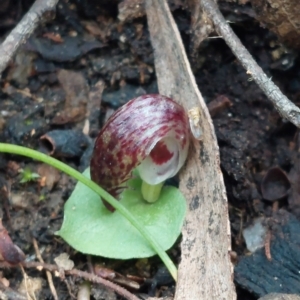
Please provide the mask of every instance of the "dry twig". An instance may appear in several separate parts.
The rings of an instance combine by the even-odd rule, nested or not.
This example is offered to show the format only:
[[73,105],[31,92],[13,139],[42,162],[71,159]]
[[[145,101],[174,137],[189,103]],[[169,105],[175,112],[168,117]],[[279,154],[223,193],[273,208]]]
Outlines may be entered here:
[[46,21],[53,17],[53,13],[58,0],[36,0],[30,9],[21,20],[18,24],[11,32],[0,46],[0,74],[4,71],[9,62],[15,54],[22,43],[24,43],[32,33],[42,21]]
[[[53,283],[52,274],[48,271],[46,269],[46,274],[49,286],[54,299],[57,300],[58,300],[58,296],[55,288]],[[44,261],[41,255],[37,242],[35,238],[33,238],[33,244],[36,254],[36,255],[38,259],[41,263],[44,263]]]
[[219,35],[221,35],[227,44],[246,70],[247,72],[254,80],[264,92],[266,95],[272,102],[278,112],[285,118],[299,128],[300,128],[300,109],[287,98],[267,75],[263,71],[253,58],[246,48],[243,45],[239,39],[234,33],[219,10],[216,4],[213,0],[199,0],[203,10],[212,21]]
[[182,253],[175,299],[183,300],[188,299],[223,299],[232,300],[236,298],[233,280],[232,267],[228,251],[230,250],[230,230],[228,214],[228,207],[223,177],[220,167],[219,149],[217,143],[211,118],[205,103],[198,89],[176,25],[165,0],[146,0],[146,10],[152,45],[154,49],[155,65],[159,89],[160,93],[171,97],[182,104],[187,110],[196,107],[200,107],[201,115],[201,125],[204,139],[200,142],[193,140],[190,151],[187,165],[180,175],[180,188],[187,200],[188,209],[184,226],[182,231],[183,237],[181,247]]
[[266,234],[264,245],[265,249],[265,254],[269,262],[270,261],[272,260],[271,251],[271,232],[269,228]]
[[[138,297],[137,297],[125,289],[119,286],[112,282],[95,275],[88,273],[87,272],[75,269],[71,269],[73,270],[64,270],[64,274],[69,275],[70,275],[84,279],[91,282],[104,285],[106,287],[111,289],[121,296],[129,300],[139,300]],[[24,263],[19,264],[25,268],[34,268],[40,271],[43,269],[47,270],[51,272],[55,272],[55,274],[57,274],[62,270],[56,265],[37,262],[22,262]],[[5,262],[0,262],[0,268],[8,268],[17,267],[20,265],[14,266],[9,264]]]
[[33,292],[32,297],[29,295],[28,282],[28,276],[25,271],[22,265],[23,264],[19,264],[21,270],[24,278],[24,282],[26,291],[26,294],[27,300],[32,300],[33,297],[33,300],[36,300],[36,298]]

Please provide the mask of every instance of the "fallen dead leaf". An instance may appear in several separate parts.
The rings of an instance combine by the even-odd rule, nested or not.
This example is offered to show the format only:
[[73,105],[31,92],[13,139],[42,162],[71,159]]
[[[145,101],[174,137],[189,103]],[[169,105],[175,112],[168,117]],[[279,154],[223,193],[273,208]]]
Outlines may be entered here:
[[53,189],[54,185],[58,182],[60,178],[60,174],[58,170],[57,169],[46,164],[42,164],[38,167],[37,172],[41,177],[42,180],[44,180],[44,184],[48,189],[50,191]]
[[0,260],[3,260],[9,263],[9,264],[16,265],[25,260],[25,255],[19,247],[13,243],[6,229],[2,224],[2,220],[0,218]]
[[66,253],[62,253],[54,259],[55,263],[59,266],[58,267],[63,269],[64,270],[69,271],[67,270],[72,270],[74,266],[74,262],[73,261],[69,259],[69,255]]
[[57,43],[63,43],[63,40],[60,34],[59,33],[47,32],[49,33],[44,33],[43,36],[44,37],[49,39]]
[[26,279],[24,278],[20,284],[18,291],[21,293],[26,295],[28,292],[28,295],[34,299],[39,299],[39,294],[42,288],[43,282],[42,278],[38,277],[34,278],[35,277],[30,277],[26,275],[27,278]]
[[58,79],[66,94],[65,106],[63,111],[59,112],[56,116],[52,121],[53,124],[60,124],[75,123],[82,120],[86,115],[86,108],[88,101],[88,95],[89,89],[86,81],[82,74],[79,72],[70,71],[66,70],[60,70],[57,75]]

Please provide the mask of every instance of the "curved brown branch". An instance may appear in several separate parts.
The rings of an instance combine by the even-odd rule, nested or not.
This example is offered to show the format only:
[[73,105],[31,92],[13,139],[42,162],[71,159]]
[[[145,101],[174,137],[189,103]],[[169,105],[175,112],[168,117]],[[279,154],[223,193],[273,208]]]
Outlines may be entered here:
[[[138,297],[137,297],[125,289],[116,284],[112,282],[90,273],[83,271],[75,269],[71,269],[73,270],[63,270],[64,274],[79,277],[88,281],[95,283],[104,285],[104,286],[113,290],[118,294],[125,298],[129,300],[139,300]],[[37,262],[22,262],[21,265],[25,268],[34,268],[40,270],[40,271],[44,269],[51,272],[55,272],[59,273],[61,271],[57,265]],[[0,268],[7,268],[18,267],[18,265],[13,266],[5,262],[0,262]]]
[[24,43],[32,33],[42,21],[46,21],[53,17],[53,13],[58,0],[36,0],[30,9],[21,20],[18,24],[11,32],[0,46],[0,78],[2,72],[3,72],[14,55],[22,43]]
[[300,128],[300,109],[287,98],[267,75],[263,71],[253,58],[246,48],[243,45],[239,39],[234,33],[228,24],[213,0],[200,0],[203,11],[205,12],[212,21],[217,31],[223,38],[227,44],[249,74],[264,92],[266,95],[272,102],[278,112],[285,118],[296,126]]

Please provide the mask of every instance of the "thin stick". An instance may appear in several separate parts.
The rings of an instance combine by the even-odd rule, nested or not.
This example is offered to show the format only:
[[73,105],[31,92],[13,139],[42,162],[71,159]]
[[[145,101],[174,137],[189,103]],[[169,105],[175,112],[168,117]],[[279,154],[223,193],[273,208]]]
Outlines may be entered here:
[[200,0],[203,11],[205,12],[212,21],[218,33],[222,36],[225,41],[247,72],[259,86],[273,104],[280,115],[288,120],[296,126],[300,128],[300,109],[289,100],[263,71],[253,58],[246,48],[243,45],[239,39],[232,30],[221,13],[216,4],[213,0]]
[[22,43],[24,43],[41,22],[50,18],[54,14],[51,14],[54,10],[58,0],[36,0],[30,9],[21,20],[18,24],[11,32],[0,46],[0,74],[4,71],[9,62],[15,54]]
[[[32,298],[29,294],[28,289],[28,280],[27,282],[28,277],[22,265],[21,264],[17,265],[19,266],[22,272],[24,279],[24,283],[26,291],[26,294],[27,300],[32,300]],[[32,293],[33,295],[34,300],[36,300],[34,292]]]
[[271,251],[271,232],[269,228],[267,232],[268,233],[266,233],[264,245],[265,249],[265,254],[269,262],[270,261],[272,260]]
[[[122,287],[119,286],[114,283],[95,275],[88,273],[87,272],[75,269],[71,269],[73,270],[64,270],[65,275],[70,275],[82,278],[91,282],[104,285],[104,286],[113,290],[118,294],[123,297],[129,300],[138,300],[140,299]],[[57,265],[41,263],[39,262],[22,262],[24,263],[19,264],[25,268],[34,268],[38,270],[45,269],[51,272],[55,272],[59,273],[60,269]],[[19,266],[20,265],[14,266],[9,264],[5,262],[0,262],[0,268],[11,268]]]
[[64,281],[68,290],[70,297],[74,299],[77,299],[77,297],[73,294],[69,283],[67,279],[62,280]]
[[[54,299],[57,300],[58,300],[58,296],[55,288],[53,283],[52,274],[48,271],[46,269],[46,274],[49,286]],[[41,263],[44,263],[44,261],[41,255],[37,242],[35,238],[33,238],[33,244],[36,254],[36,255],[38,259]]]

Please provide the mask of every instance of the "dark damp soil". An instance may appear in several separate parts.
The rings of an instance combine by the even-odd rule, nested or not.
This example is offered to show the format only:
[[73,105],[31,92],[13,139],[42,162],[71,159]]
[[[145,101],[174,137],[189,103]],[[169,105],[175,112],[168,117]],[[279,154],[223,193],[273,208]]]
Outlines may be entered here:
[[[118,21],[117,1],[100,1],[102,5],[96,5],[94,1],[59,1],[56,19],[40,27],[21,49],[2,76],[0,94],[0,141],[26,146],[51,154],[82,172],[88,165],[94,138],[105,121],[114,110],[138,95],[157,92],[153,55],[145,16],[123,24]],[[221,167],[224,175],[229,203],[232,235],[232,247],[238,259],[248,253],[241,232],[258,216],[270,216],[275,207],[271,201],[265,201],[262,189],[263,178],[273,166],[296,179],[295,170],[298,148],[296,128],[281,117],[241,66],[223,41],[218,37],[205,40],[193,60],[194,72],[198,86],[208,104],[220,97],[226,97],[230,102],[212,113],[221,155]],[[173,296],[174,284],[164,273],[158,258],[152,258],[147,260],[113,261],[88,257],[77,252],[53,234],[61,227],[63,219],[63,207],[75,184],[73,179],[42,164],[23,157],[0,154],[1,218],[12,239],[29,258],[36,259],[33,243],[35,237],[45,262],[52,263],[59,254],[66,252],[74,262],[77,269],[88,270],[97,262],[124,275],[135,275],[138,279],[147,278],[147,283],[141,284],[141,289],[132,292],[143,294],[145,299],[149,296]],[[258,63],[292,101],[298,105],[300,99],[299,59],[296,53],[280,44],[274,35],[259,25],[251,16],[251,7],[242,8],[220,2],[224,15],[232,22],[232,27]],[[26,0],[0,4],[0,41],[4,38],[34,1]],[[76,295],[81,279],[68,277],[64,281],[54,276],[54,283],[59,299],[72,299],[72,294]],[[178,6],[173,12],[187,50],[190,46],[190,13]],[[28,275],[39,278],[42,284],[38,299],[53,299],[44,271],[26,270]],[[284,196],[279,203],[279,208],[289,211],[299,219],[300,213],[297,192],[292,197]],[[6,269],[1,272],[2,278],[8,279],[11,289],[17,291],[24,275],[19,269]],[[93,299],[120,299],[113,292],[94,286]],[[47,137],[52,130],[61,130],[61,145],[54,149]],[[238,286],[238,299],[258,299]],[[21,169],[30,174],[37,173],[40,177],[21,184],[24,174]],[[169,252],[177,262],[181,257],[178,244]],[[263,181],[267,190],[278,187],[277,183]],[[63,144],[71,134],[76,148]],[[290,184],[283,183],[283,188],[289,188]],[[86,133],[74,135],[74,131]]]

